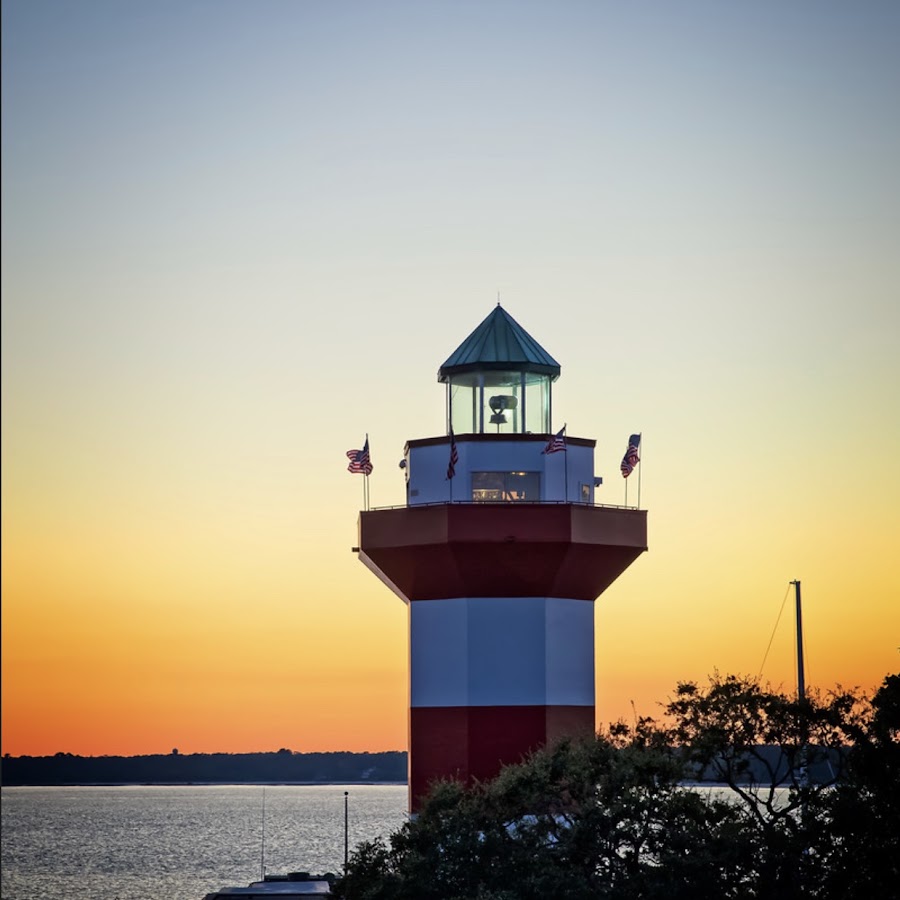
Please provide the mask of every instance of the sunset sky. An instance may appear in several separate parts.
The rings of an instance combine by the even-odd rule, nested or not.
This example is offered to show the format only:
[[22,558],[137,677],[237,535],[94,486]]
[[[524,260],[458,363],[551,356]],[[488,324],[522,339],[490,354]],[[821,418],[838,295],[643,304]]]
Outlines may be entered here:
[[364,478],[347,473],[345,452],[370,437],[372,506],[403,504],[403,443],[444,433],[444,393],[436,369],[498,302],[563,366],[554,390],[554,427],[597,442],[598,502],[625,501],[618,466],[630,432],[643,432],[642,463],[627,487],[648,511],[649,549],[595,604],[598,724],[657,712],[678,681],[729,672],[795,689],[792,579],[802,580],[808,684],[873,689],[900,664],[900,5],[894,0],[765,0],[761,2],[431,2],[3,0],[2,22],[2,752],[17,755],[406,749],[407,609],[353,554]]

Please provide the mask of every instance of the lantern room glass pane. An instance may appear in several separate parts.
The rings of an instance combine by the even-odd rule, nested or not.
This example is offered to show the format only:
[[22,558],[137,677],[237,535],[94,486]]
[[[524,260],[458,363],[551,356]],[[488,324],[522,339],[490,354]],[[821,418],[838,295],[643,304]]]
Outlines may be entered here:
[[551,407],[550,403],[551,393],[551,384],[549,376],[541,375],[526,374],[525,399],[525,412],[524,432],[537,434],[550,433],[550,425]]
[[455,434],[478,433],[477,398],[478,393],[476,386],[457,382],[449,382],[447,392],[449,415],[449,425]]
[[512,371],[488,371],[461,374],[453,377],[447,386],[448,424],[456,434],[476,433],[501,434],[549,433],[550,424],[550,376]]

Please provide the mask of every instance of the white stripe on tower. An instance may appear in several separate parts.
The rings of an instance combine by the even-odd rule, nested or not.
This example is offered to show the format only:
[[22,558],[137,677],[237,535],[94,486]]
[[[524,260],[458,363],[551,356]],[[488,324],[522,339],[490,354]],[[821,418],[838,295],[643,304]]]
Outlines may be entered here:
[[430,601],[415,601],[410,604],[410,707],[539,706],[594,706],[594,603],[579,600],[537,597],[509,598],[460,598]]

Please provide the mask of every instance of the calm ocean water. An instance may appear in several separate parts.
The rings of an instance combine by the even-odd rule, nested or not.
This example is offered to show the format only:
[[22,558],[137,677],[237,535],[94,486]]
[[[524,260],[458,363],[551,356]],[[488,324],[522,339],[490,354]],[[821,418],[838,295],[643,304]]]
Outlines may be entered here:
[[2,847],[0,851],[0,894],[4,900],[200,900],[206,893],[227,885],[245,885],[261,875],[264,822],[266,871],[277,874],[291,871],[340,872],[344,864],[344,790],[348,791],[349,840],[351,852],[356,843],[395,831],[407,819],[407,789],[405,785],[309,786],[161,786],[71,787],[2,787]]

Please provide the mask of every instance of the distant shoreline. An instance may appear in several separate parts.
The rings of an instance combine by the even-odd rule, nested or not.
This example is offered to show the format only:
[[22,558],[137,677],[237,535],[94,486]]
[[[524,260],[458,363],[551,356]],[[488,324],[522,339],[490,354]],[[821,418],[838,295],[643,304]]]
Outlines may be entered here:
[[404,750],[373,753],[334,752],[316,753],[297,753],[284,749],[276,752],[240,754],[181,754],[176,751],[166,755],[84,757],[61,753],[49,757],[5,756],[0,763],[0,783],[4,786],[99,786],[160,785],[172,786],[187,785],[295,785],[304,786],[338,784],[405,784],[407,779],[407,754]]
[[198,782],[80,782],[47,784],[31,783],[1,784],[0,788],[30,788],[115,787],[262,787],[295,786],[301,787],[314,786],[330,787],[393,786],[407,786],[409,782],[405,781],[340,781],[336,782],[306,781],[220,782],[221,781]]
[[[375,753],[332,752],[318,753],[298,753],[284,749],[275,752],[242,754],[181,754],[174,750],[171,754],[128,757],[83,757],[60,753],[50,757],[3,757],[0,761],[0,785],[5,787],[254,786],[407,785],[407,751],[390,751]],[[781,780],[788,775],[777,764],[777,748],[759,748],[759,755],[770,757],[768,765],[757,759],[749,767],[746,783],[768,784],[774,771]],[[681,783],[686,787],[723,787],[722,783],[713,779],[720,773],[710,766],[706,772],[697,772],[692,780]],[[811,767],[808,776],[814,782],[828,781],[822,765]]]

